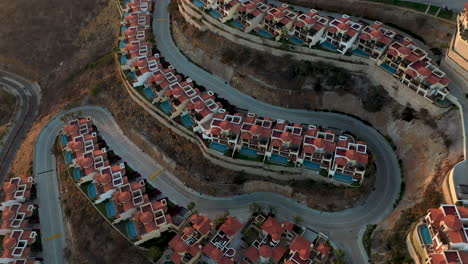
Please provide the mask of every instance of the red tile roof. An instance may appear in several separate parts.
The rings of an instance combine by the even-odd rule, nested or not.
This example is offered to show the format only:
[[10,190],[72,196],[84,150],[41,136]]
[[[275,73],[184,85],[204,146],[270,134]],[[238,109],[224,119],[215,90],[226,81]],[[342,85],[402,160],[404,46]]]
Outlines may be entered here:
[[329,246],[323,242],[317,247],[317,252],[318,250],[321,254],[325,256],[329,255],[329,254],[331,250],[330,246]]
[[259,253],[261,257],[266,258],[270,258],[272,255],[272,248],[270,246],[266,245],[262,245],[259,250]]
[[214,245],[212,243],[208,243],[203,249],[203,253],[215,261],[218,262],[223,258],[223,252]]
[[421,67],[417,69],[418,73],[423,76],[426,77],[430,76],[432,73],[433,72],[429,69],[425,67]]
[[272,257],[278,262],[283,256],[287,250],[286,248],[280,245],[276,245],[273,249]]
[[444,217],[443,220],[445,224],[450,230],[455,231],[461,230],[463,226],[460,220],[457,216],[453,215],[448,215]]
[[440,79],[441,78],[439,78],[433,74],[430,75],[430,76],[426,78],[426,82],[427,81],[433,85],[439,83]]
[[180,264],[182,261],[182,255],[181,255],[174,251],[171,255],[171,259],[173,263],[174,262],[176,264]]
[[233,235],[239,231],[242,226],[242,225],[236,218],[231,216],[232,217],[228,217],[226,221],[222,224],[220,228],[228,237],[232,237]]
[[430,258],[431,262],[429,263],[434,264],[447,264],[447,262],[444,255],[439,253],[435,254],[435,253],[431,254],[430,253]]
[[359,38],[364,40],[366,41],[371,39],[371,36],[368,34],[363,32],[363,33],[360,34]]
[[252,246],[249,246],[244,253],[244,257],[248,258],[250,261],[255,262],[259,259],[259,250],[256,248]]
[[272,236],[272,240],[277,241],[279,241],[283,232],[282,224],[273,217],[271,215],[264,223],[262,226],[262,230],[263,230]]
[[298,252],[300,257],[305,260],[306,258],[307,260],[310,256],[311,248],[311,242],[307,240],[302,236],[298,235],[296,238],[291,244],[290,246],[290,250],[294,252]]
[[327,31],[333,33],[335,33],[339,30],[335,27],[331,26],[329,27],[328,27]]
[[341,23],[337,26],[340,30],[345,31],[346,31],[350,29],[350,25],[349,25],[345,23]]
[[417,74],[414,70],[408,68],[405,72],[405,74],[406,74],[414,78],[415,76],[416,78]]
[[173,237],[173,238],[169,243],[168,245],[176,252],[178,253],[182,253],[187,251],[188,246],[182,239],[179,233],[177,235]]
[[284,221],[283,224],[283,228],[288,231],[292,231],[293,227],[294,229],[294,224],[292,222],[288,221]]
[[297,27],[300,27],[301,28],[305,26],[305,23],[301,21],[299,21],[295,23],[296,28]]

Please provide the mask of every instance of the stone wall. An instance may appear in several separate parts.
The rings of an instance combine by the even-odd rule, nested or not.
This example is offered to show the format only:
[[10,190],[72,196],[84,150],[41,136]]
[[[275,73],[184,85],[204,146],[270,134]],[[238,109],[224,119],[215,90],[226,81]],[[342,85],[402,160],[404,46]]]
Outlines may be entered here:
[[[372,82],[377,85],[382,85],[393,98],[402,105],[409,105],[416,109],[426,108],[432,115],[439,115],[449,109],[438,107],[422,96],[418,94],[403,84],[379,67],[371,60],[355,56],[346,56],[339,54],[304,47],[290,46],[295,48],[289,52],[278,48],[285,44],[274,41],[261,38],[248,33],[242,32],[218,21],[201,10],[189,0],[182,0],[178,2],[182,8],[178,9],[186,14],[182,13],[184,17],[191,14],[195,13],[208,30],[238,44],[277,56],[283,56],[290,55],[297,60],[306,60],[316,62],[324,61],[352,72],[366,73]],[[208,66],[212,63],[206,64],[202,62],[209,72],[216,69]],[[209,60],[209,57],[204,56],[205,60]],[[217,76],[224,77],[222,74]],[[224,79],[229,80],[229,78]]]

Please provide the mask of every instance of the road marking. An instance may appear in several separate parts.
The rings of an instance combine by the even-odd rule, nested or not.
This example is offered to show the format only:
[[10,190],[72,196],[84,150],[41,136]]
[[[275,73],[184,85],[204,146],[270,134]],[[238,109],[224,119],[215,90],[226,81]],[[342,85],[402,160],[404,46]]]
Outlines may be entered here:
[[45,238],[45,241],[49,241],[60,237],[61,235],[61,233],[58,233],[49,237]]
[[40,172],[35,174],[37,175],[46,173],[51,172],[56,170],[52,169],[51,170]]
[[164,169],[166,168],[162,168],[160,169],[155,173],[151,176],[150,175],[149,180],[151,180],[158,176],[159,175],[166,170]]

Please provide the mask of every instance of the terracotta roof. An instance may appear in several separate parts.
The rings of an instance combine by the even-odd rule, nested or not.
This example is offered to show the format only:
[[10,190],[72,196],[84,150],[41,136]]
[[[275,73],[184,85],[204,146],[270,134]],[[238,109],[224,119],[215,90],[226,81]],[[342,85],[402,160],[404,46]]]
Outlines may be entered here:
[[350,160],[355,161],[361,164],[367,164],[368,162],[368,155],[366,154],[358,153],[357,151],[353,150],[347,150],[346,153],[346,157]]
[[242,132],[241,133],[240,139],[241,137],[241,139],[245,139],[250,140],[253,136],[251,135],[253,134],[248,131],[244,131]]
[[285,142],[291,142],[292,140],[291,134],[290,132],[286,132],[286,131],[282,133],[281,136],[280,135],[282,141]]
[[295,23],[296,28],[297,27],[300,27],[301,28],[305,26],[305,23],[301,21],[299,21]]
[[16,216],[16,213],[12,211],[13,210],[7,208],[3,211],[1,219],[4,220],[9,220],[14,219],[12,218]]
[[97,181],[102,184],[107,184],[111,182],[112,180],[112,176],[110,174],[106,173],[104,174],[100,174],[102,175],[98,176]]
[[204,253],[209,257],[215,261],[218,262],[223,258],[223,252],[211,243],[208,243],[203,249],[203,253]]
[[263,128],[258,125],[254,125],[250,128],[250,132],[254,135],[260,135],[262,132]]
[[205,107],[205,103],[201,101],[197,101],[194,105],[195,110],[200,111],[202,111]]
[[406,59],[411,62],[415,62],[419,60],[419,57],[412,53],[408,55],[405,59]]
[[416,78],[417,74],[414,70],[408,68],[405,72],[405,74],[406,74],[414,78],[415,76]]
[[192,222],[194,228],[204,235],[208,233],[211,228],[211,221],[207,216],[197,215],[199,214],[195,214],[190,217],[190,221]]
[[317,248],[317,252],[318,250],[322,255],[326,256],[330,253],[331,249],[330,246],[326,245],[323,241]]
[[382,32],[379,30],[374,30],[370,32],[370,36],[371,34],[374,38],[379,39],[383,36],[383,32]]
[[406,56],[410,54],[411,52],[411,51],[408,47],[404,46],[402,46],[398,48],[398,52],[403,55]]
[[389,48],[387,53],[393,56],[397,56],[398,54],[398,53],[395,49],[391,48]]
[[240,6],[238,10],[240,12],[245,12],[246,11],[246,7],[244,6]]
[[335,27],[331,26],[329,27],[328,27],[327,31],[333,33],[335,33],[339,30]]
[[283,18],[285,15],[286,14],[280,11],[277,11],[273,14],[275,18]]
[[171,258],[172,262],[176,263],[174,264],[178,264],[182,263],[182,255],[181,255],[174,251],[171,255]]
[[440,79],[436,76],[433,74],[430,75],[430,76],[426,78],[426,82],[427,81],[433,85],[439,83]]
[[173,238],[169,243],[168,245],[176,252],[181,253],[186,252],[187,250],[188,245],[183,241],[179,233],[177,235],[173,237]]
[[252,246],[249,246],[244,253],[244,257],[248,258],[250,261],[255,262],[259,259],[259,250],[256,248]]
[[446,77],[445,76],[440,79],[440,83],[445,86],[449,84],[450,80]]
[[270,258],[272,255],[272,248],[270,246],[266,245],[262,245],[259,250],[260,256],[264,258]]
[[236,218],[231,216],[232,217],[228,217],[226,221],[222,224],[220,228],[228,237],[232,237],[233,235],[239,231],[242,226],[242,225]]
[[292,222],[288,221],[284,221],[282,226],[283,226],[284,229],[288,231],[292,231],[293,227],[294,229],[294,224]]
[[460,220],[457,216],[453,215],[446,215],[443,220],[445,224],[450,230],[455,231],[461,230],[463,226]]
[[307,24],[312,25],[310,24],[314,24],[318,21],[317,20],[311,17],[306,17],[308,18],[304,19],[304,22]]
[[256,5],[252,3],[249,4],[245,7],[250,10],[252,10],[256,9]]
[[131,196],[130,192],[126,191],[125,192],[121,192],[118,197],[119,202],[124,203],[129,202],[132,198],[132,194]]
[[4,184],[3,188],[6,193],[10,194],[15,192],[17,188],[17,186],[18,185],[14,184],[8,182]]
[[345,31],[346,31],[350,29],[350,25],[349,25],[345,23],[341,23],[337,26],[340,30]]
[[272,20],[273,18],[274,17],[270,14],[268,14],[263,18],[266,20]]
[[419,67],[421,68],[417,69],[418,73],[423,76],[426,77],[430,76],[432,73],[433,72],[429,69],[425,67]]
[[221,125],[219,125],[222,130],[229,130],[232,126],[231,122],[230,122],[226,120],[223,121],[219,124]]
[[277,138],[273,139],[272,138],[271,144],[272,146],[277,147],[278,147],[278,148],[282,146],[282,141],[279,139],[275,139]]
[[183,93],[183,89],[179,87],[176,88],[171,91],[173,91],[173,95],[177,97],[182,95]]
[[210,131],[211,134],[214,135],[219,136],[221,132],[221,129],[218,127],[212,127]]
[[17,242],[17,239],[13,237],[10,236],[10,237],[5,238],[3,241],[3,247],[7,249],[10,249],[16,246]]
[[276,245],[273,249],[272,257],[278,262],[283,256],[287,250],[286,248],[280,245]]
[[438,253],[434,253],[429,255],[430,257],[430,263],[433,264],[447,264],[447,262],[443,254]]
[[141,223],[147,224],[152,222],[154,218],[154,216],[152,212],[146,211],[148,212],[145,212],[141,215],[139,219]]
[[341,157],[336,157],[335,160],[336,164],[341,166],[343,167],[347,165],[347,160],[345,158]]
[[310,256],[311,248],[311,242],[305,239],[303,236],[299,235],[300,236],[297,236],[295,240],[291,243],[290,248],[293,252],[298,252],[300,257],[305,260],[306,258],[307,260]]
[[264,223],[262,226],[262,230],[263,230],[272,236],[272,240],[277,241],[279,241],[283,232],[282,224],[273,217],[271,215]]
[[371,36],[369,34],[365,33],[361,33],[359,37],[359,38],[364,40],[366,41],[371,39]]
[[315,149],[314,147],[310,145],[306,145],[305,147],[304,145],[303,151],[304,149],[304,153],[310,154],[314,154],[315,153]]

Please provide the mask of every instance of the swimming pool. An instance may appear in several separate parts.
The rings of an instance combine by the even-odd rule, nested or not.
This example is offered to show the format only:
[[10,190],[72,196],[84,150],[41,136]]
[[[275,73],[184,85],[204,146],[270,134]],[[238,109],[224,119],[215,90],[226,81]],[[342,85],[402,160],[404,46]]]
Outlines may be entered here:
[[249,148],[245,146],[242,146],[240,150],[239,151],[240,154],[250,157],[257,157],[257,150]]
[[111,201],[109,201],[106,205],[106,212],[108,217],[115,217],[116,214],[115,209],[114,203]]
[[147,88],[143,88],[145,89],[143,90],[145,95],[148,99],[152,99],[156,97],[156,95],[153,90],[149,87],[145,87]]
[[134,72],[130,72],[128,75],[130,76],[130,78],[132,81],[137,79],[136,74]]
[[427,226],[428,225],[420,225],[419,227],[418,225],[418,230],[423,240],[422,242],[426,245],[432,245],[433,243],[431,235],[429,230]]
[[126,55],[122,55],[121,58],[120,63],[121,61],[121,65],[123,65],[127,64],[127,59]]
[[289,42],[290,41],[294,43],[299,45],[303,45],[304,43],[303,41],[294,36],[293,36],[289,38]]
[[127,27],[123,26],[121,28],[121,33],[122,33],[128,29]]
[[173,108],[172,107],[169,102],[170,101],[165,101],[160,104],[161,108],[164,112],[168,114],[172,113]]
[[358,48],[357,48],[353,50],[353,53],[359,56],[366,57],[366,58],[371,56],[369,55],[371,54],[369,54]]
[[122,39],[119,43],[119,47],[120,49],[124,49],[126,45],[126,42],[123,40]]
[[351,176],[340,173],[335,173],[334,175],[334,179],[341,182],[349,183],[349,184],[353,182],[353,177]]
[[189,114],[187,114],[182,116],[181,117],[181,118],[183,125],[187,127],[188,128],[192,128],[194,123]]
[[227,151],[228,149],[229,148],[225,145],[217,142],[211,142],[209,145],[209,147],[213,149],[223,153]]
[[218,11],[214,10],[210,10],[210,12],[209,13],[216,18],[222,17],[221,16],[221,15]]
[[311,161],[307,160],[304,160],[303,164],[306,169],[314,170],[315,171],[319,171],[320,169],[320,165],[319,163],[315,163]]
[[232,23],[234,26],[235,27],[238,29],[243,30],[244,27],[243,24],[236,20],[232,20]]
[[392,74],[394,74],[397,70],[392,67],[389,65],[385,63],[384,63],[379,66],[386,70]]
[[133,221],[131,221],[126,224],[126,230],[129,237],[130,238],[136,238],[137,236],[136,227]]
[[271,154],[270,160],[271,162],[283,165],[287,164],[289,160],[288,157],[282,156],[275,153]]
[[62,145],[67,145],[68,141],[68,139],[66,135],[62,135],[61,140]]
[[95,185],[92,183],[87,186],[88,197],[92,199],[96,198],[97,194],[97,191]]
[[71,163],[72,159],[72,153],[70,152],[66,152],[66,162],[67,164]]
[[74,177],[75,181],[76,181],[78,182],[81,178],[81,172],[80,168],[75,168],[74,171]]
[[264,37],[268,38],[272,38],[273,36],[272,34],[263,29],[259,29],[256,33]]
[[337,47],[336,47],[329,42],[327,41],[325,41],[321,43],[322,46],[328,49],[330,49],[334,51],[337,50]]
[[199,7],[205,7],[205,4],[199,0],[194,0],[193,3]]

